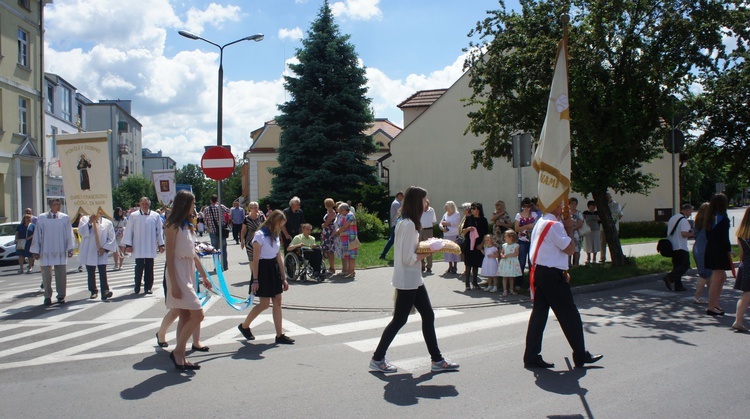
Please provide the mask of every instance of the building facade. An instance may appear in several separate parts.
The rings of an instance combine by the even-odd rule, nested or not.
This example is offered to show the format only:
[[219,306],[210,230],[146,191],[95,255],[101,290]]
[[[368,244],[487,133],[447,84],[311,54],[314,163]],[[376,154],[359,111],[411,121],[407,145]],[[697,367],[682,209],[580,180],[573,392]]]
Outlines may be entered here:
[[110,130],[109,139],[111,162],[111,173],[112,187],[117,189],[123,179],[131,175],[143,175],[142,146],[142,124],[131,115],[131,100],[101,100],[98,102],[86,104],[86,119],[83,125],[86,131],[106,131]]
[[167,156],[163,156],[161,149],[157,152],[153,152],[147,148],[142,148],[142,165],[143,163],[142,173],[147,179],[151,180],[151,174],[153,170],[174,169],[176,170],[176,161]]
[[45,134],[43,123],[44,114],[43,87],[44,83],[43,42],[43,14],[45,4],[51,4],[52,0],[18,0],[14,1],[0,1],[0,77],[0,222],[19,220],[24,208],[30,207],[36,214],[47,208],[43,201],[43,153]]

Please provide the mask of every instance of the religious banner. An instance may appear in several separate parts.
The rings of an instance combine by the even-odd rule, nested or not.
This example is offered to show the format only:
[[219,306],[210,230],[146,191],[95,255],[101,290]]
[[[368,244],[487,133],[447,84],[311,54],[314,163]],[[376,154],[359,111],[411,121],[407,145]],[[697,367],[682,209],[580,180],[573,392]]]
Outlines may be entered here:
[[112,188],[110,170],[111,164],[109,148],[108,131],[56,134],[56,143],[58,150],[60,166],[68,211],[71,220],[74,220],[79,212],[86,215],[100,213],[109,218],[112,218]]
[[565,38],[559,42],[554,74],[552,82],[545,120],[540,134],[538,147],[533,158],[532,165],[539,174],[538,187],[538,204],[543,213],[553,209],[561,202],[567,200],[570,188],[571,166],[570,125],[568,90],[567,52],[567,39]]
[[174,169],[161,169],[159,170],[153,170],[151,174],[157,197],[160,206],[170,206],[176,194],[176,188],[175,181],[176,173]]

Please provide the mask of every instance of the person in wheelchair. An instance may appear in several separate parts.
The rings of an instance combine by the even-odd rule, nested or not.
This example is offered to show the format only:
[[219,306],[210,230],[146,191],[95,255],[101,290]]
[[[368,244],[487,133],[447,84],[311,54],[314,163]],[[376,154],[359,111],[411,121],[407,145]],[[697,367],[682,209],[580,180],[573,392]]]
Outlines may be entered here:
[[309,223],[301,224],[301,234],[295,236],[287,248],[287,251],[293,251],[299,255],[301,254],[311,265],[314,273],[313,276],[316,279],[321,279],[325,276],[325,271],[321,271],[322,259],[322,252],[320,246],[315,242],[315,238],[311,235],[312,227]]

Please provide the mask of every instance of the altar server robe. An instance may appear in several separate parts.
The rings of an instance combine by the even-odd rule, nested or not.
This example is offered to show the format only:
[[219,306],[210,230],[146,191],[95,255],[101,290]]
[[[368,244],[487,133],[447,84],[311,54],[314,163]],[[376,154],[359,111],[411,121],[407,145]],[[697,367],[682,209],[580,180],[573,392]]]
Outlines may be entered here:
[[30,249],[31,254],[38,254],[40,258],[39,261],[41,266],[67,265],[68,252],[72,252],[75,248],[75,243],[72,226],[69,218],[67,214],[60,212],[53,214],[48,212],[40,215],[37,220],[35,234]]
[[[90,266],[107,265],[109,253],[105,253],[101,256],[98,255],[97,243],[94,234],[94,229],[89,222],[89,216],[83,216],[80,220],[78,230],[82,240],[79,249],[79,260],[82,265]],[[100,218],[96,228],[99,238],[99,246],[110,253],[116,251],[116,238],[113,223],[105,218]]]
[[156,258],[158,247],[164,245],[163,230],[163,222],[160,216],[157,212],[149,210],[149,213],[144,213],[140,210],[131,213],[129,217],[121,243],[124,246],[133,247],[133,258]]

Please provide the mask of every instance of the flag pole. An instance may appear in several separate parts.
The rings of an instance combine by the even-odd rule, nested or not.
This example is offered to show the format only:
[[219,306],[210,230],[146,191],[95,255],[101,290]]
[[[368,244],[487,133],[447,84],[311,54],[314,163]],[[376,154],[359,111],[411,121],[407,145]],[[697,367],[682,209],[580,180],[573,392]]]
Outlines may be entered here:
[[[568,25],[570,18],[568,14],[564,12],[560,18],[563,25],[563,53],[565,54],[566,74],[566,81],[569,85],[568,56]],[[567,220],[571,216],[569,204],[569,196],[570,188],[567,188],[563,196],[563,209],[562,218]],[[571,182],[572,180],[572,170],[571,171]],[[569,86],[568,87],[568,93],[569,91]]]

